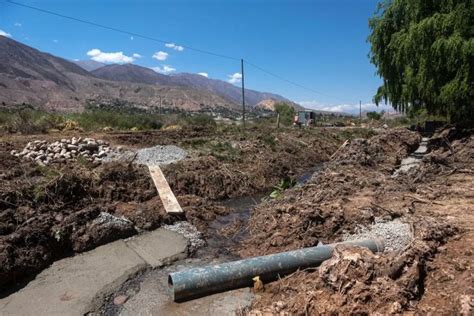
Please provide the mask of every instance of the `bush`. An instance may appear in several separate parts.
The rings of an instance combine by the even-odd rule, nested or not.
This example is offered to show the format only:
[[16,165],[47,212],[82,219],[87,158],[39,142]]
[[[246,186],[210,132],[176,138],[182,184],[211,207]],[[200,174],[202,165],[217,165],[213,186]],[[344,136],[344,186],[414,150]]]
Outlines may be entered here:
[[370,119],[376,120],[380,120],[382,117],[383,113],[379,113],[375,111],[371,112],[367,112],[367,117]]
[[186,116],[185,119],[186,124],[192,126],[205,127],[209,127],[213,128],[217,125],[213,118],[211,116],[204,114],[198,114],[196,115]]
[[63,113],[64,114],[49,113],[44,111],[28,108],[15,109],[0,110],[0,129],[12,133],[20,132],[25,134],[44,133],[51,129],[62,129],[68,121],[78,122],[80,128],[87,130],[99,130],[105,127],[109,127],[120,130],[128,130],[134,128],[139,130],[156,129],[160,129],[162,125],[161,117],[157,114],[135,113],[125,113],[118,111],[98,109],[96,110],[87,110],[82,113],[69,114]]
[[162,125],[161,119],[158,114],[153,114],[137,113],[133,114],[129,113],[124,113],[108,110],[89,110],[79,114],[72,114],[68,116],[71,119],[78,122],[81,127],[86,130],[97,130],[106,127],[112,127],[113,129],[124,130],[135,128],[139,130],[154,129],[160,129]]
[[33,134],[38,133],[44,133],[53,128],[56,128],[63,120],[62,116],[41,111],[29,108],[22,108],[19,110],[0,110],[0,125],[2,129],[8,132],[13,133]]

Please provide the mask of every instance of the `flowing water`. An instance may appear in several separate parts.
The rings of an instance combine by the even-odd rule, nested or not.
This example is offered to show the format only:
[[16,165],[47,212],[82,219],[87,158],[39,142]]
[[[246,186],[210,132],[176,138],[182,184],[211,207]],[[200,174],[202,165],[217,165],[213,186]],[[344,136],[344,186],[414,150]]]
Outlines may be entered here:
[[[229,214],[217,217],[209,226],[206,239],[207,245],[196,252],[193,257],[182,260],[163,268],[147,271],[126,283],[116,294],[126,295],[131,298],[122,306],[116,306],[109,302],[104,305],[104,313],[110,315],[190,315],[194,316],[203,315],[234,315],[237,311],[242,310],[251,305],[254,295],[250,289],[246,288],[224,292],[181,303],[171,301],[167,279],[169,273],[194,267],[240,259],[232,249],[248,236],[247,224],[251,216],[253,208],[269,196],[269,192],[249,196],[230,199],[220,202],[225,206],[233,210]],[[296,185],[301,185],[310,180],[311,176],[322,168],[324,164],[319,164],[296,179]],[[229,236],[219,233],[233,226],[232,232]]]

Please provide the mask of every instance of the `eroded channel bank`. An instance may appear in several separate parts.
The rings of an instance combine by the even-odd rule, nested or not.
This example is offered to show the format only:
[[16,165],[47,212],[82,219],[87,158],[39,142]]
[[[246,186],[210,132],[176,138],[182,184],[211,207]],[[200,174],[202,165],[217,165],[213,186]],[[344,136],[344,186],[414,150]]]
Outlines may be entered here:
[[[96,167],[82,161],[73,161],[42,166],[10,155],[10,150],[21,150],[32,137],[2,136],[0,144],[0,176],[2,183],[0,190],[0,286],[4,296],[15,289],[14,285],[21,286],[40,271],[58,259],[86,251],[120,238],[126,238],[144,231],[154,230],[164,224],[171,224],[178,220],[166,214],[146,168],[130,163],[104,163]],[[217,216],[229,213],[229,209],[217,203],[219,199],[252,194],[263,191],[278,183],[282,178],[295,175],[317,162],[326,160],[345,138],[353,133],[341,135],[336,131],[285,130],[281,131],[251,130],[244,134],[237,132],[219,134],[206,130],[190,132],[134,133],[124,136],[117,134],[91,135],[97,138],[104,138],[113,146],[119,145],[132,149],[151,144],[174,144],[185,148],[190,154],[188,159],[166,167],[164,171],[172,188],[186,212],[187,219],[206,234],[208,226]],[[39,135],[34,137],[52,142],[65,135]],[[112,217],[113,221],[103,220]]]
[[[240,258],[237,252],[239,245],[249,236],[248,225],[253,209],[265,200],[269,200],[270,191],[249,196],[230,198],[217,202],[229,212],[218,216],[208,224],[204,246],[191,253],[189,258],[178,261],[159,269],[149,269],[125,282],[116,292],[108,296],[104,303],[99,309],[100,313],[108,315],[133,315],[138,313],[160,315],[230,315],[249,308],[255,296],[250,289],[246,288],[211,295],[187,302],[177,303],[173,302],[168,283],[168,277],[169,273],[195,267],[235,260]],[[295,178],[295,186],[302,186],[309,180],[311,175],[323,168],[324,163],[319,163]],[[113,303],[117,297],[125,297],[127,301],[123,304]]]

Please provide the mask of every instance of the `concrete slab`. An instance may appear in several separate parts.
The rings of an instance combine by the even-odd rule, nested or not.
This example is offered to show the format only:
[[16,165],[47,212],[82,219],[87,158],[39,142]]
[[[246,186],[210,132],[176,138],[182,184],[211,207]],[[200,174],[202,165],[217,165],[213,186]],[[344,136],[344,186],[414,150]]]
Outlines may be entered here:
[[95,310],[102,304],[104,297],[112,293],[122,284],[133,275],[151,266],[155,267],[172,260],[185,257],[187,253],[187,239],[181,235],[164,229],[160,229],[126,241],[120,240],[97,248],[91,251],[55,262],[52,266],[42,272],[24,288],[17,292],[0,300],[0,315],[82,315]]
[[5,304],[0,311],[0,315],[83,315],[91,310],[94,304],[94,299],[102,295],[107,295],[114,287],[120,285],[130,276],[147,266],[145,261],[126,245],[124,241],[116,241],[83,254],[55,262],[52,266],[41,273],[23,289],[0,301]]
[[428,147],[425,145],[420,145],[418,149],[414,152],[414,154],[423,155],[427,153],[428,151]]
[[182,235],[172,231],[164,229],[159,229],[152,232],[134,237],[126,241],[127,245],[139,255],[152,267],[159,267],[172,261],[185,258],[187,254],[186,252],[188,245],[188,240]]

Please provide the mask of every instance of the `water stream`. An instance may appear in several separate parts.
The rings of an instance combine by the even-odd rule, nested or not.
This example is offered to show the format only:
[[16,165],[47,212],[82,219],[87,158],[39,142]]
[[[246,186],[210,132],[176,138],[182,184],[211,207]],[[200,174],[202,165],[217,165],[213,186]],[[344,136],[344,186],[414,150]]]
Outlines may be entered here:
[[[211,295],[198,299],[178,304],[171,301],[167,281],[168,273],[194,267],[240,259],[233,250],[241,241],[248,237],[248,222],[251,216],[253,208],[269,196],[269,191],[249,196],[229,199],[221,202],[221,204],[233,210],[227,215],[219,216],[209,224],[208,232],[207,245],[196,252],[193,257],[182,260],[161,269],[151,270],[125,284],[117,294],[127,295],[131,298],[122,306],[115,306],[109,303],[104,306],[105,313],[109,315],[134,315],[138,314],[147,315],[233,315],[236,311],[251,305],[254,295],[249,288],[245,288]],[[296,180],[296,185],[302,185],[308,181],[314,173],[322,169],[323,164],[319,164],[299,176]],[[220,231],[233,226],[237,227],[230,236],[224,236]]]

